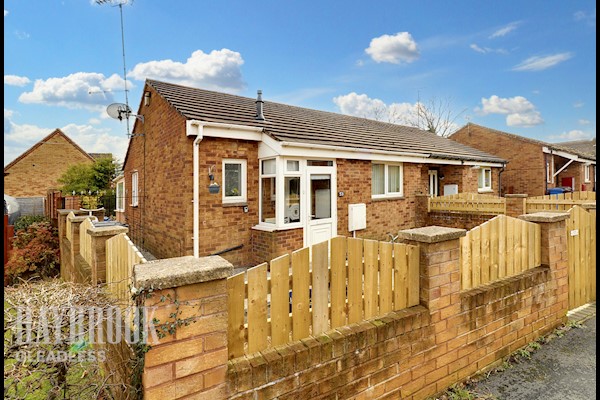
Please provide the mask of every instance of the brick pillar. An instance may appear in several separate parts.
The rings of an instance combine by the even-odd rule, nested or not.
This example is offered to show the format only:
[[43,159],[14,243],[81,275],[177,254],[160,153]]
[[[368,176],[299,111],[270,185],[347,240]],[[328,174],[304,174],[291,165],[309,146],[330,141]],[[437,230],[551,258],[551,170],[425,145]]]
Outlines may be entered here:
[[152,347],[145,355],[143,378],[143,387],[144,399],[151,400],[177,399],[182,397],[204,399],[228,399],[226,377],[228,356],[227,341],[227,332],[228,324],[226,278],[232,274],[233,266],[220,256],[211,256],[198,258],[188,256],[161,260],[134,266],[134,286],[139,293],[148,288],[162,288],[152,292],[151,296],[143,295],[145,307],[155,307],[154,315],[148,315],[148,321],[155,317],[155,327],[162,332],[162,324],[176,322],[172,315],[177,314],[180,321],[184,320],[190,324],[178,326],[173,334],[168,333],[156,343],[149,343]]
[[58,217],[58,228],[59,240],[66,238],[66,228],[67,218],[68,214],[72,212],[76,216],[83,215],[87,215],[87,213],[80,210],[64,209],[57,209]]
[[459,238],[466,235],[466,229],[460,229],[436,226],[425,227],[399,231],[401,242],[420,246],[420,265],[419,269],[420,281],[420,303],[429,309],[432,314],[441,310],[447,313],[457,314],[460,310],[460,301],[458,296],[451,297],[460,291],[460,270],[459,257],[460,243]]
[[568,279],[568,252],[567,243],[566,220],[570,217],[569,213],[539,212],[519,216],[519,218],[530,222],[538,223],[541,227],[541,264],[548,267],[552,275],[551,284],[556,287],[548,288],[548,293],[556,292],[556,310],[554,310],[554,316],[557,320],[557,324],[567,322],[566,314],[569,308],[568,301],[569,284]]
[[415,194],[415,227],[422,227],[428,225],[428,200],[431,196],[428,194],[421,194],[417,193],[419,194]]
[[106,282],[106,241],[112,237],[122,233],[128,233],[128,228],[123,226],[115,225],[111,226],[105,226],[89,228],[88,227],[87,232],[91,237],[92,256],[91,265],[92,284],[102,283]]
[[526,200],[528,196],[527,194],[505,194],[506,206],[506,212],[505,212],[507,216],[515,217],[515,218],[526,213]]

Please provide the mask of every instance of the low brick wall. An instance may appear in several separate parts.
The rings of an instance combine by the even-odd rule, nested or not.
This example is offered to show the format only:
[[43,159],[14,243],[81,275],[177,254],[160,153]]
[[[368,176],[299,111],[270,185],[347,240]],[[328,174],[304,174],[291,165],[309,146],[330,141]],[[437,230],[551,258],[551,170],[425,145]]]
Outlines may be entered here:
[[425,214],[426,226],[439,226],[455,228],[460,228],[470,230],[495,217],[498,214],[484,214],[472,213],[450,212],[426,212]]
[[[320,335],[225,362],[224,336],[227,324],[227,308],[220,300],[216,300],[219,307],[204,308],[198,317],[206,323],[165,338],[146,354],[145,398],[181,398],[192,395],[196,398],[225,399],[304,399],[387,398],[422,399],[445,390],[449,386],[500,363],[504,357],[565,322],[568,296],[565,214],[541,214],[532,220],[542,225],[542,266],[517,276],[467,291],[460,292],[459,239],[466,232],[462,229],[430,227],[407,230],[400,233],[402,241],[420,246],[420,305],[388,314],[384,317],[339,328]],[[210,284],[205,290],[195,289],[197,304],[213,304],[211,298],[222,299],[225,294],[225,275],[210,281],[204,278],[202,285]],[[194,287],[194,281],[182,285],[173,284],[167,291],[178,298],[179,286]],[[165,308],[163,314],[168,315],[169,309]]]
[[[303,228],[295,229],[275,231],[271,232],[257,229],[253,229],[251,238],[252,246],[252,251],[251,253],[254,257],[252,265],[256,265],[273,259],[303,247]],[[235,265],[239,265],[232,260],[228,260]]]

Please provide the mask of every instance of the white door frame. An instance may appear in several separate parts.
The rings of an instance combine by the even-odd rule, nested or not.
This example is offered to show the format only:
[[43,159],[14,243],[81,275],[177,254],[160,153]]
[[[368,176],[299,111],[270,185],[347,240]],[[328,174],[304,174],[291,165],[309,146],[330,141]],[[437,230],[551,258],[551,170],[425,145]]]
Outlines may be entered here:
[[439,194],[439,188],[438,171],[436,170],[428,170],[429,182],[429,189],[428,187],[429,193],[427,193],[431,196],[438,196]]
[[[337,236],[337,187],[336,164],[333,160],[333,166],[306,166],[304,173],[304,180],[305,184],[304,191],[305,195],[304,208],[304,246],[307,247],[311,245],[312,230],[324,225],[329,225],[331,230],[331,237]],[[330,175],[331,193],[331,218],[315,220],[312,220],[311,215],[313,212],[311,198],[311,175],[325,175]]]

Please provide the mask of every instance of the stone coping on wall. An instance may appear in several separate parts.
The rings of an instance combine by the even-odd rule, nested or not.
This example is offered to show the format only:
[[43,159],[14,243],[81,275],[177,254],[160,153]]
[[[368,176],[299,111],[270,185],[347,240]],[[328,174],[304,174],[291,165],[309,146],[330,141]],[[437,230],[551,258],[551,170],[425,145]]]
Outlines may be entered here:
[[401,239],[427,243],[434,243],[456,239],[465,236],[467,231],[465,229],[461,229],[438,226],[428,226],[426,227],[416,228],[400,231],[399,234]]
[[75,214],[73,215],[81,215],[88,214],[86,213],[88,212],[77,209],[58,209],[57,212],[61,215],[67,215],[72,212]]
[[138,264],[134,266],[133,277],[133,282],[134,286],[138,291],[149,288],[158,289],[165,289],[205,282],[226,278],[232,275],[233,271],[233,265],[222,257],[217,256],[196,257],[192,256],[179,257],[152,261],[142,264]]
[[563,212],[537,212],[535,213],[520,215],[519,218],[526,221],[533,222],[541,222],[546,223],[557,222],[565,220],[569,218],[570,214]]
[[109,236],[113,236],[117,235],[121,233],[128,233],[128,228],[123,226],[108,226],[96,227],[87,228],[87,234],[94,237]]

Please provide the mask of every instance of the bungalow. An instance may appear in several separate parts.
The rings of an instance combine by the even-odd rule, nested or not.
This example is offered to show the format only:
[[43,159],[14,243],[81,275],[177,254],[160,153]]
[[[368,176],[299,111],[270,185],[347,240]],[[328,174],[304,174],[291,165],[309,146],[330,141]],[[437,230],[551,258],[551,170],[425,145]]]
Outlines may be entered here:
[[533,196],[546,195],[550,189],[558,187],[568,187],[575,191],[595,191],[595,140],[593,147],[589,147],[587,151],[565,143],[548,143],[489,128],[471,123],[469,123],[449,136],[451,140],[473,147],[508,160],[506,168],[502,175],[501,186],[502,193],[521,193]]
[[124,216],[134,242],[158,258],[186,255],[202,256],[220,254],[237,266],[249,266],[338,235],[346,235],[383,240],[403,229],[417,226],[418,195],[466,192],[493,192],[498,190],[498,173],[505,163],[503,159],[419,129],[360,118],[263,101],[260,90],[256,99],[177,85],[147,79],[124,163],[123,176],[125,197]]

